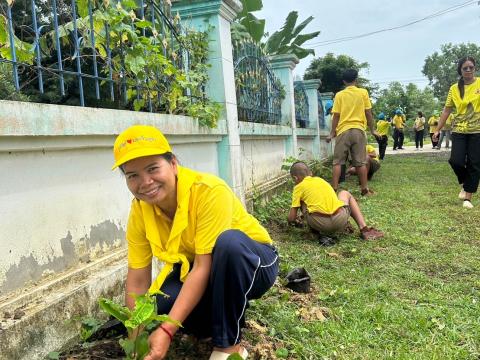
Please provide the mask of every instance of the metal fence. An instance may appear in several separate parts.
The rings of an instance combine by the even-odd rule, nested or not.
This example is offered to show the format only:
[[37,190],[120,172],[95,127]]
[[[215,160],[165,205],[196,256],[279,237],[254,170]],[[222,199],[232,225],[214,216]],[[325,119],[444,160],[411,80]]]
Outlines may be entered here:
[[280,124],[281,120],[281,104],[284,97],[284,91],[282,86],[271,70],[267,57],[260,47],[253,42],[248,41],[233,42],[233,51],[238,117],[240,121],[273,124]]
[[[114,104],[116,102],[125,104],[132,99],[132,92],[136,99],[146,98],[145,109],[158,112],[161,92],[169,87],[169,77],[157,70],[150,69],[148,76],[140,81],[125,70],[126,47],[133,46],[127,32],[120,34],[120,41],[114,43],[111,38],[119,33],[114,33],[105,17],[111,6],[120,9],[122,3],[115,1],[110,4],[108,0],[18,0],[14,2],[8,0],[0,5],[0,61],[11,65],[14,86],[16,90],[44,97],[47,103],[56,96],[64,99],[68,98],[71,104],[86,106],[96,106],[100,100]],[[138,0],[127,2],[136,9],[130,12],[130,24],[124,20],[124,26],[132,26],[139,35],[153,37],[153,43],[161,44],[164,56],[177,68],[188,72],[189,64],[189,55],[182,43],[179,19],[173,18],[170,12],[169,0]],[[155,89],[145,86],[155,78]],[[151,92],[145,96],[144,91]]]
[[299,81],[294,83],[294,94],[296,126],[300,128],[306,128],[310,126],[316,124],[309,124],[309,106],[308,99],[303,83]]

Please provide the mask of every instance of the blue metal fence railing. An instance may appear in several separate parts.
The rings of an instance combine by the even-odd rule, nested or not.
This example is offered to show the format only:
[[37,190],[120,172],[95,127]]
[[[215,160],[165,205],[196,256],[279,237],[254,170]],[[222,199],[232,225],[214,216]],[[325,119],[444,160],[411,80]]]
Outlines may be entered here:
[[[138,98],[150,85],[148,76],[144,81],[139,81],[125,71],[125,48],[130,40],[126,38],[116,43],[112,43],[112,33],[109,25],[102,15],[111,6],[121,6],[120,1],[114,0],[109,6],[109,1],[81,0],[25,0],[16,2],[5,2],[0,5],[0,34],[8,38],[8,42],[0,42],[0,62],[12,65],[13,83],[17,91],[24,90],[30,93],[36,91],[40,97],[48,91],[50,97],[60,97],[70,104],[85,106],[95,106],[98,100],[127,103],[127,92],[134,89]],[[138,8],[132,15],[132,25],[137,16],[145,23],[147,18],[159,34],[145,34],[145,27],[136,27],[136,31],[144,36],[152,36],[158,44],[162,44],[164,56],[170,60],[176,68],[187,72],[190,67],[189,55],[181,39],[182,30],[178,21],[171,17],[169,0],[137,0]],[[148,70],[150,79],[155,78],[155,84],[160,84],[154,95],[149,94],[146,108],[151,111],[158,110],[152,103],[168,87],[169,78],[156,69]],[[119,55],[120,62],[114,62]]]
[[309,107],[308,98],[302,82],[301,81],[297,82],[294,82],[294,94],[295,112],[296,124],[298,128],[307,128],[313,124],[309,124]]
[[249,41],[233,42],[233,51],[238,117],[240,121],[271,124],[281,124],[281,104],[284,97],[284,91],[282,86],[271,70],[267,57],[262,50],[256,43]]

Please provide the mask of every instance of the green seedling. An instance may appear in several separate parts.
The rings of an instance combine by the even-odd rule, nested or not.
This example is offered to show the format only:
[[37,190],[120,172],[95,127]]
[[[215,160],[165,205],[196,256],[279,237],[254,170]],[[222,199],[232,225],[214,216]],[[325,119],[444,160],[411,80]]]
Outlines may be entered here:
[[101,327],[102,323],[102,321],[91,316],[87,316],[80,319],[81,324],[80,331],[80,337],[82,341],[86,341]]
[[122,322],[126,328],[128,333],[128,337],[124,339],[120,339],[119,342],[126,355],[126,360],[142,360],[149,352],[148,336],[150,332],[154,330],[158,325],[164,322],[171,322],[181,327],[181,324],[173,320],[166,315],[157,315],[156,294],[148,294],[140,295],[131,294],[135,300],[135,306],[133,310],[107,299],[103,298],[99,300],[100,307],[107,313]]

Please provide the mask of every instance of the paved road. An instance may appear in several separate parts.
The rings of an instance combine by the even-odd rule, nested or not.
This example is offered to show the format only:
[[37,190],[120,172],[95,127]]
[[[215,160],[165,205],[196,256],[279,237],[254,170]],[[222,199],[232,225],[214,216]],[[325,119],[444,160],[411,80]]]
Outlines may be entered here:
[[392,150],[392,146],[389,146],[386,151],[386,155],[408,154],[416,153],[420,154],[423,153],[444,152],[450,151],[450,148],[446,149],[448,148],[443,147],[439,150],[433,149],[432,148],[430,144],[426,144],[428,145],[424,145],[424,148],[420,150],[416,150],[415,146],[404,146],[404,150],[398,150],[398,149],[394,151]]

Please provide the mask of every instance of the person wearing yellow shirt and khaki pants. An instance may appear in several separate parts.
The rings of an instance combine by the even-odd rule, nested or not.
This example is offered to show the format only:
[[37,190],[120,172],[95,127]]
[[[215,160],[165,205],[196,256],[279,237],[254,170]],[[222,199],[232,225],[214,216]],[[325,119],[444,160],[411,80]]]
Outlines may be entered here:
[[[127,186],[133,196],[126,234],[128,249],[128,268],[125,292],[126,305],[131,309],[134,305],[132,294],[156,293],[160,290],[169,296],[156,295],[158,311],[181,323],[183,331],[193,334],[200,338],[212,337],[214,348],[209,360],[226,360],[231,353],[238,353],[243,360],[247,358],[247,350],[239,345],[249,299],[260,298],[273,284],[278,272],[278,256],[268,233],[253,216],[247,213],[240,201],[224,181],[213,175],[196,171],[180,166],[166,139],[160,131],[152,126],[136,125],[127,129],[118,136],[114,145],[115,168],[119,167],[125,177]],[[149,337],[150,351],[144,360],[159,360],[165,358],[174,335],[178,329],[175,323],[163,322]],[[151,279],[152,257],[164,262],[164,266],[157,278]]]
[[376,126],[376,130],[379,136],[377,137],[377,141],[379,148],[379,160],[383,160],[385,155],[386,149],[388,145],[388,136],[391,125],[388,121],[385,120],[385,116],[383,112],[382,112],[377,116],[378,120]]
[[332,138],[336,138],[333,157],[332,187],[337,190],[341,172],[342,165],[344,165],[349,154],[353,166],[356,167],[360,182],[361,194],[366,195],[372,194],[368,187],[368,183],[366,165],[366,154],[365,149],[367,141],[365,132],[367,125],[374,136],[378,139],[378,134],[375,128],[368,91],[357,87],[356,82],[359,73],[353,69],[348,69],[342,74],[342,79],[346,87],[335,95],[333,109],[332,108],[333,116],[331,132],[327,140],[328,143]]
[[475,76],[475,59],[468,56],[459,60],[457,66],[457,72],[461,76],[458,82],[450,87],[446,102],[433,138],[438,139],[439,135],[454,107],[456,108],[456,112],[452,125],[452,147],[449,162],[457,177],[459,183],[462,187],[458,197],[463,200],[463,207],[469,209],[474,207],[471,201],[473,193],[477,191],[480,179],[480,78]]
[[397,150],[398,149],[403,150],[404,136],[404,132],[405,118],[401,110],[397,109],[395,113],[395,115],[392,120],[392,124],[394,127],[394,131],[393,135],[394,141],[393,150]]
[[319,239],[322,243],[322,237],[327,236],[333,236],[337,233],[345,230],[351,215],[359,227],[361,239],[376,239],[384,236],[384,233],[372,227],[367,226],[358,204],[353,196],[347,191],[339,191],[338,197],[330,184],[321,178],[317,177],[313,177],[309,167],[304,163],[300,161],[293,164],[290,169],[290,174],[295,184],[292,195],[292,201],[291,208],[288,215],[288,220],[291,224],[297,221],[298,210],[301,209],[305,220],[310,228],[320,233],[323,236]]

